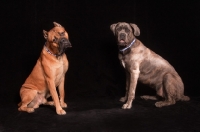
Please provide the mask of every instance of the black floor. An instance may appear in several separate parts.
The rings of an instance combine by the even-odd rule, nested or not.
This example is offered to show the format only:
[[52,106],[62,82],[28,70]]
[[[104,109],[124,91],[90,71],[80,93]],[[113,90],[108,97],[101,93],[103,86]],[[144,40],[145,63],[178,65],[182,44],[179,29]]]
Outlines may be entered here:
[[27,132],[31,131],[36,132],[68,132],[85,131],[89,132],[102,131],[108,132],[112,131],[117,132],[117,131],[122,132],[145,132],[149,131],[156,132],[196,132],[200,131],[200,97],[192,97],[190,102],[177,102],[176,105],[160,108],[156,108],[154,105],[155,101],[147,101],[143,100],[138,97],[134,100],[133,107],[129,110],[125,110],[121,109],[122,103],[118,101],[118,98],[100,97],[93,97],[89,98],[85,97],[80,98],[67,99],[68,108],[66,108],[67,114],[62,116],[56,114],[54,107],[48,106],[40,106],[35,112],[30,114],[23,112],[19,112],[17,109],[17,103],[13,103],[5,105],[1,105],[0,110],[0,132]]

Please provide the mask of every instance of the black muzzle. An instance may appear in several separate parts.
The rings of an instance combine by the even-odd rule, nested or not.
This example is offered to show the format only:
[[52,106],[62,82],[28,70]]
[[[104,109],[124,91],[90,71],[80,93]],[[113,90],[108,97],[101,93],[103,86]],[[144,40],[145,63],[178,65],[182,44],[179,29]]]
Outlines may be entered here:
[[62,38],[59,38],[58,42],[59,46],[59,51],[60,55],[64,53],[66,48],[72,47],[72,46],[69,40],[64,37],[60,37]]

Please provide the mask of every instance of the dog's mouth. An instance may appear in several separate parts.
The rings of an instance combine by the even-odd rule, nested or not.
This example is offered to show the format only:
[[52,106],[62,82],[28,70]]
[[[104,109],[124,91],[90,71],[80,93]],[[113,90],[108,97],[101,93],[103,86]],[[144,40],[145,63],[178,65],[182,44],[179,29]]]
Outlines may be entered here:
[[118,42],[122,43],[126,42],[122,39]]
[[72,46],[70,42],[67,42],[65,45],[65,50],[67,48],[71,48]]
[[127,46],[127,44],[124,39],[119,39],[118,42],[118,46],[123,47]]

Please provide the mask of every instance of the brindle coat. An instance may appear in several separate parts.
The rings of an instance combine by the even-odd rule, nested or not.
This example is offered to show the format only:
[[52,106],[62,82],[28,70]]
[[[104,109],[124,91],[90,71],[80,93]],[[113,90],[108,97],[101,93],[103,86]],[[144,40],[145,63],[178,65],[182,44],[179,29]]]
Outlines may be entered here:
[[[120,23],[112,24],[110,27],[117,39],[120,52],[119,53],[119,59],[121,63],[126,70],[126,95],[119,100],[123,102],[128,101],[121,107],[124,109],[130,109],[132,106],[132,102],[135,97],[136,86],[138,80],[145,84],[149,85],[157,91],[157,96],[151,96],[145,95],[140,97],[144,99],[148,99],[157,100],[160,95],[164,100],[156,102],[154,106],[159,107],[175,104],[175,102],[179,100],[186,101],[190,100],[189,96],[184,96],[184,85],[180,77],[173,67],[169,63],[169,62],[164,59],[160,56],[152,51],[148,48],[144,46],[142,42],[134,37],[140,35],[140,31],[137,25],[130,23],[130,24],[123,22],[118,22]],[[132,41],[136,41],[131,45],[130,45]],[[130,48],[126,47],[130,46]]]
[[[55,22],[54,23],[54,28],[52,29],[48,32],[44,30],[43,29],[44,36],[46,40],[46,43],[35,66],[23,85],[22,86],[20,90],[21,102],[20,101],[18,111],[34,112],[34,109],[38,108],[40,104],[44,104],[55,105],[57,114],[62,115],[66,114],[65,110],[61,109],[67,107],[67,105],[64,101],[64,95],[65,97],[64,88],[65,73],[67,72],[68,68],[68,61],[65,53],[64,52],[67,47],[71,47],[71,44],[68,39],[68,34],[63,27],[59,24]],[[53,100],[48,103],[46,99],[50,96],[52,96]],[[59,98],[56,89],[57,86],[58,88],[59,94],[60,96],[60,100]]]

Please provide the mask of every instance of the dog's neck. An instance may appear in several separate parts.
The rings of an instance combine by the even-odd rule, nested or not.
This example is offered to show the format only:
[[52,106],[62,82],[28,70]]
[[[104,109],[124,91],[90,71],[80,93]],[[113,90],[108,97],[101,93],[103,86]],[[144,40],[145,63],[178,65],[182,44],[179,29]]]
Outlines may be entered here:
[[47,48],[46,43],[45,43],[44,47],[48,54],[49,53],[51,55],[55,56],[56,57],[60,56],[55,54],[54,54]]
[[119,49],[119,52],[124,55],[125,54],[129,53],[130,51],[130,47],[135,43],[136,39],[136,37],[128,46],[122,49]]

